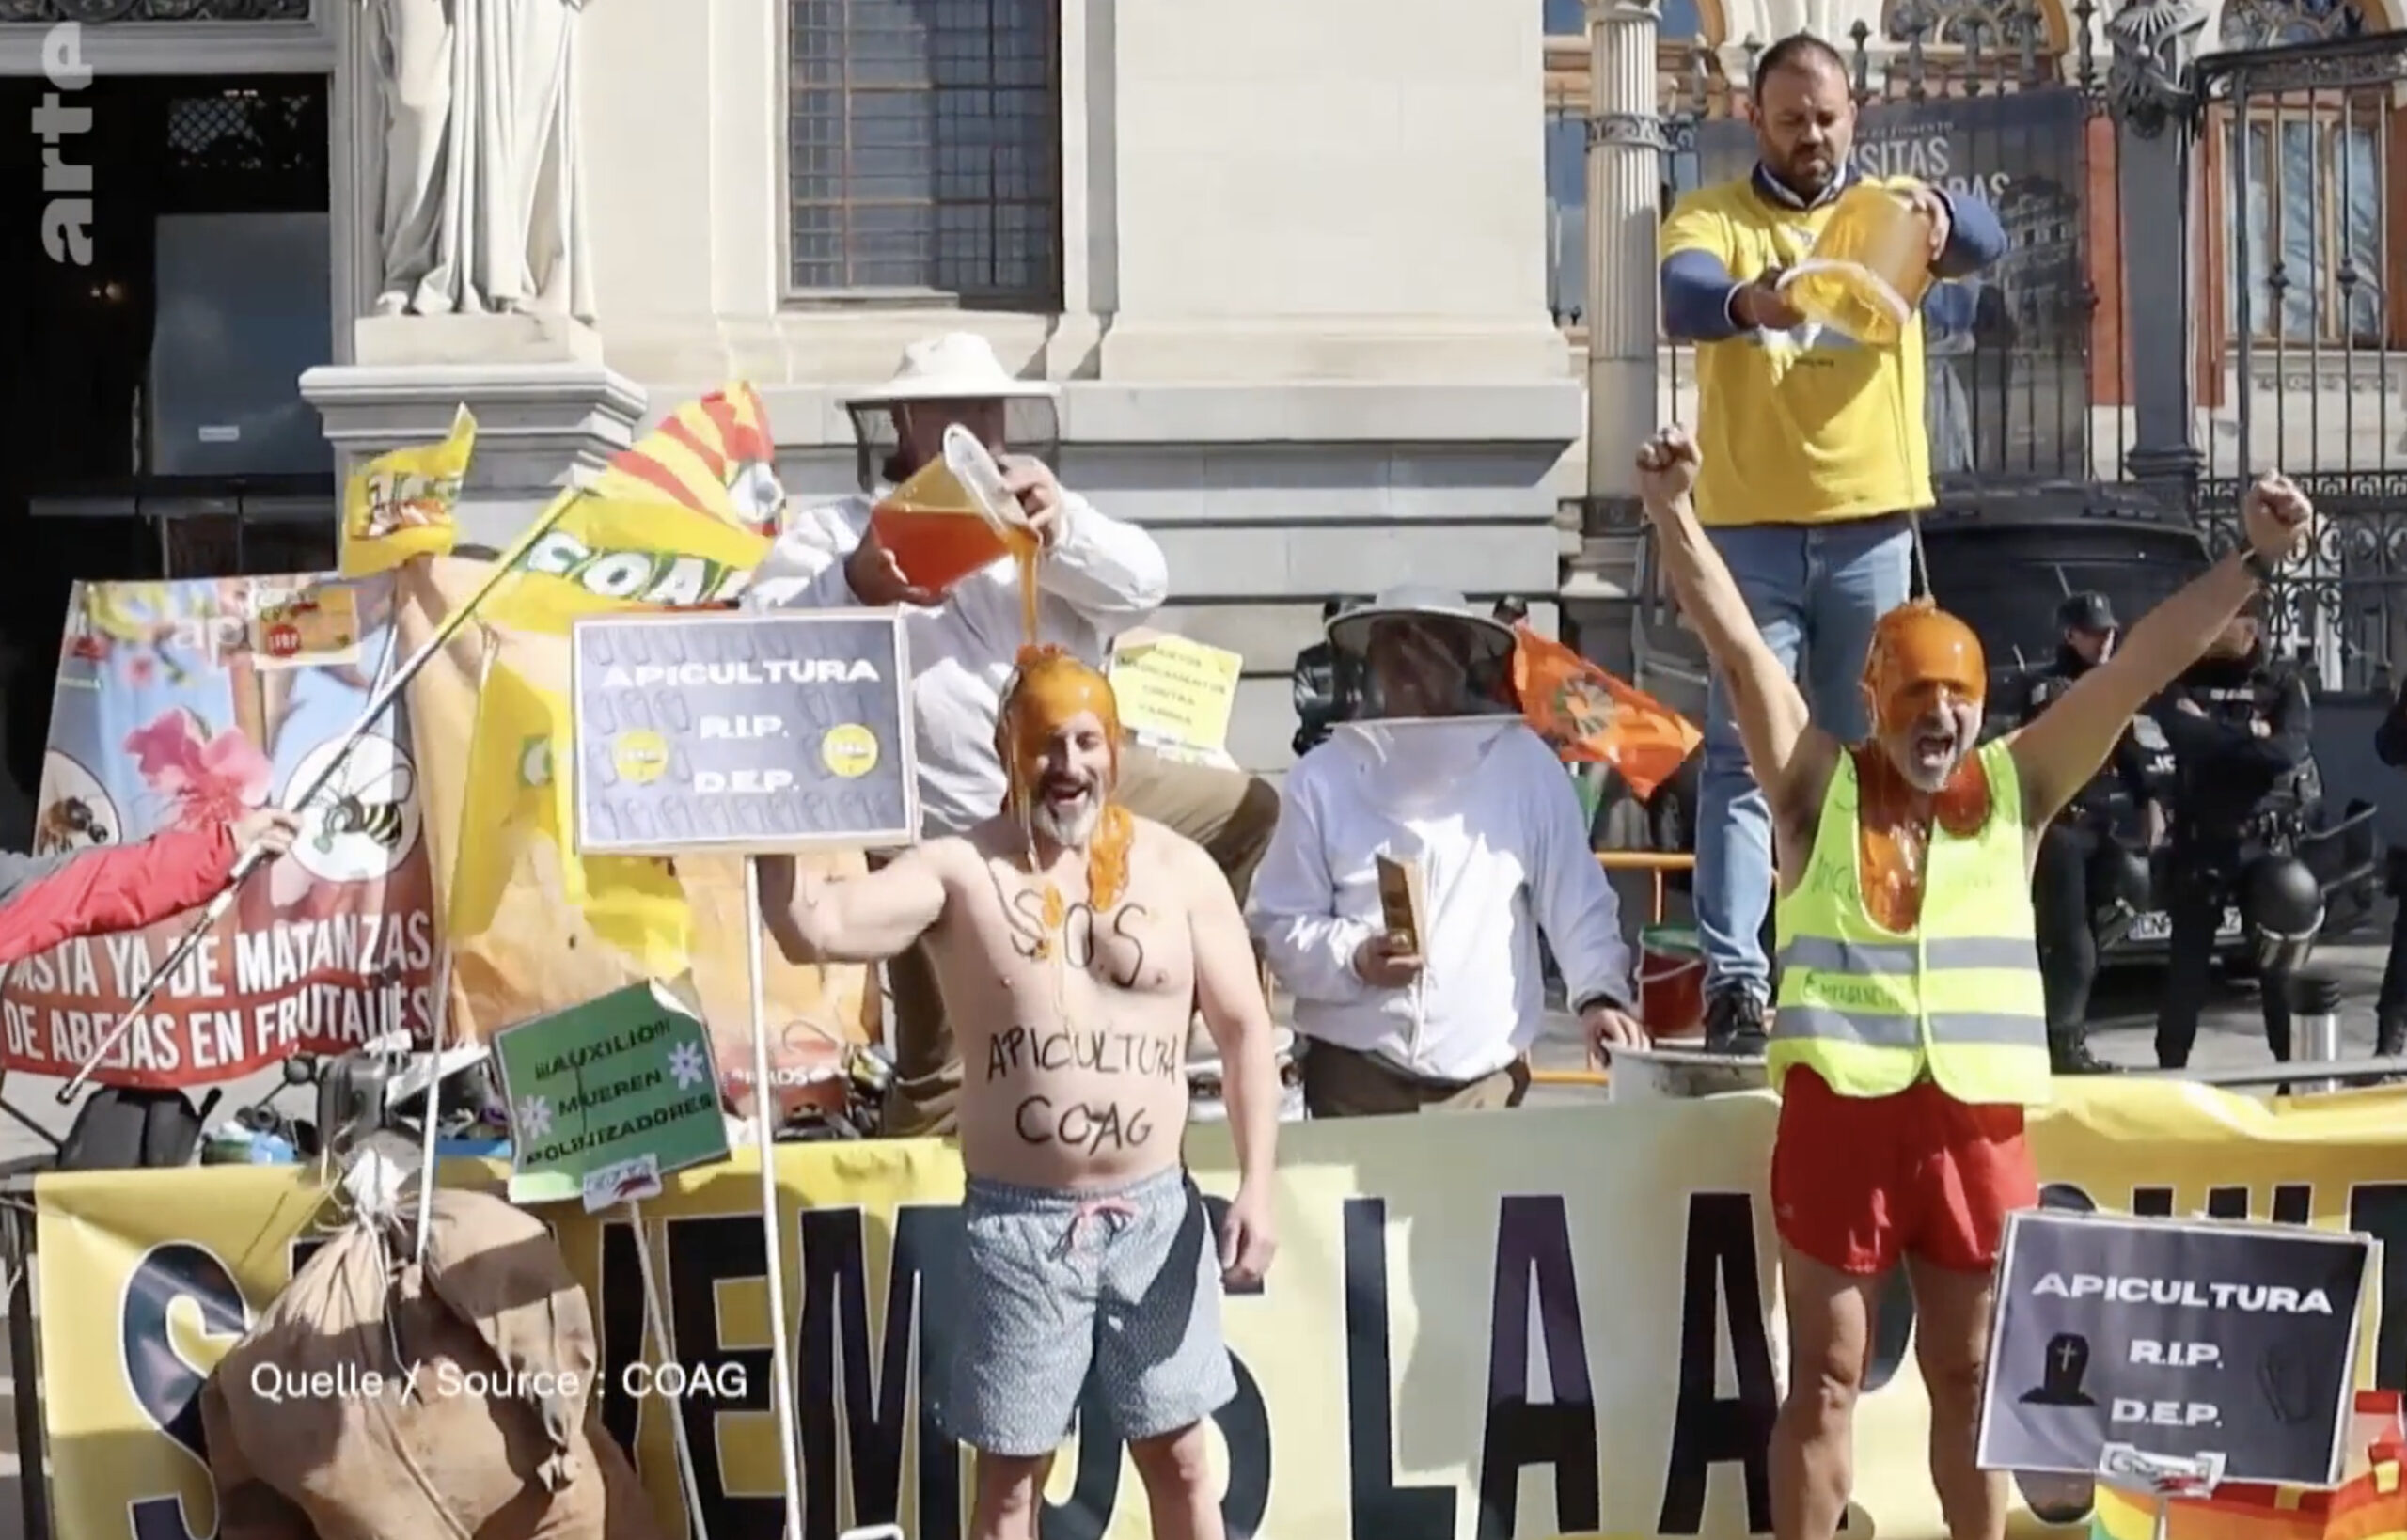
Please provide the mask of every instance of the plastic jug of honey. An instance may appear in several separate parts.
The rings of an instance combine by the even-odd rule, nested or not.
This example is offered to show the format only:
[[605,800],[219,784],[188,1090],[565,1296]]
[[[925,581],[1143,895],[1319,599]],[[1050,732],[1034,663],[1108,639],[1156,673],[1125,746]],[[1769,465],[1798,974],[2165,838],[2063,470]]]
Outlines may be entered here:
[[911,585],[940,593],[1007,555],[1028,561],[1039,544],[1016,498],[1004,485],[999,465],[975,435],[956,423],[946,428],[939,456],[915,473],[873,507],[870,526]]
[[1931,285],[1928,222],[1902,190],[1861,181],[1842,194],[1806,259],[1788,270],[1780,281],[1783,297],[1809,320],[1872,348],[1896,346]]

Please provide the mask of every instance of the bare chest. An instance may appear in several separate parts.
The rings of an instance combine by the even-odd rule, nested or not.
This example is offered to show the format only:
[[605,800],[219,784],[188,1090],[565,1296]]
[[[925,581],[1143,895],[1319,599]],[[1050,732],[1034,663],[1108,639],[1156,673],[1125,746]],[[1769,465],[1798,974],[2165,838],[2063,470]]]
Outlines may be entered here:
[[1125,997],[1161,997],[1186,1001],[1194,986],[1191,944],[1184,909],[1163,886],[1136,880],[1115,904],[1102,908],[1008,869],[991,869],[997,902],[980,938],[985,963],[1009,992],[1066,986],[1078,996],[1095,992]]

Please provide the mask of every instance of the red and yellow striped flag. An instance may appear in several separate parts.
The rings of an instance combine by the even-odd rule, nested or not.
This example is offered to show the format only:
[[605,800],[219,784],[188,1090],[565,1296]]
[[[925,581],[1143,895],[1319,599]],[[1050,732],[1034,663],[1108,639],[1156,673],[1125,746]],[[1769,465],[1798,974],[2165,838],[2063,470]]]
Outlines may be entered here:
[[764,405],[754,386],[738,382],[680,407],[642,439],[610,458],[590,489],[603,501],[669,503],[758,534],[773,534],[784,493],[775,472],[776,451]]

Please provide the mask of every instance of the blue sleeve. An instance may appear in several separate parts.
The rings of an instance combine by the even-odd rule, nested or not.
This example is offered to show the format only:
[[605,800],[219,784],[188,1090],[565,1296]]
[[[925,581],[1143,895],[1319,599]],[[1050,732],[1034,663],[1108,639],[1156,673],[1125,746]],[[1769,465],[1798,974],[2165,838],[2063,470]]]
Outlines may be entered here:
[[1977,314],[1977,294],[1961,284],[1950,281],[1935,284],[1927,294],[1923,306],[1925,325],[1927,334],[1939,336],[1971,335],[1974,332]]
[[1989,267],[2002,258],[2006,248],[2006,235],[1996,213],[1985,201],[1970,195],[1943,192],[1938,194],[1950,212],[1950,235],[1941,257],[1932,266],[1933,275],[1942,278],[1961,277]]
[[1731,299],[1739,287],[1723,261],[1706,251],[1689,249],[1674,252],[1661,263],[1660,274],[1663,322],[1667,336],[1676,340],[1707,342],[1730,338],[1739,330],[1731,314]]

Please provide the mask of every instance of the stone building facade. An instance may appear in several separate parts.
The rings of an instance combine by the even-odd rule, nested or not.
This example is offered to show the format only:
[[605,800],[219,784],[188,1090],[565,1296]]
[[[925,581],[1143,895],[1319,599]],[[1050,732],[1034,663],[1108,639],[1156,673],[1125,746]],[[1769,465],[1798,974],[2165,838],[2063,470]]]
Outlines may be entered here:
[[[1424,0],[1227,0],[1204,7],[1071,0],[461,0],[448,31],[437,0],[0,0],[0,71],[38,78],[57,24],[82,19],[81,55],[93,75],[320,76],[327,83],[330,336],[304,388],[343,461],[438,431],[462,399],[483,421],[473,519],[487,537],[504,532],[574,458],[592,458],[688,395],[740,377],[763,389],[796,493],[842,492],[854,477],[842,391],[887,376],[908,339],[964,327],[990,338],[1009,367],[1061,382],[1063,479],[1159,534],[1174,574],[1172,626],[1249,658],[1231,747],[1248,764],[1282,765],[1292,723],[1285,672],[1327,598],[1438,574],[1477,595],[1553,594],[1561,553],[1548,478],[1579,431],[1581,388],[1547,303],[1538,11]],[[421,174],[417,151],[464,112],[477,166],[464,194],[448,162]]]

